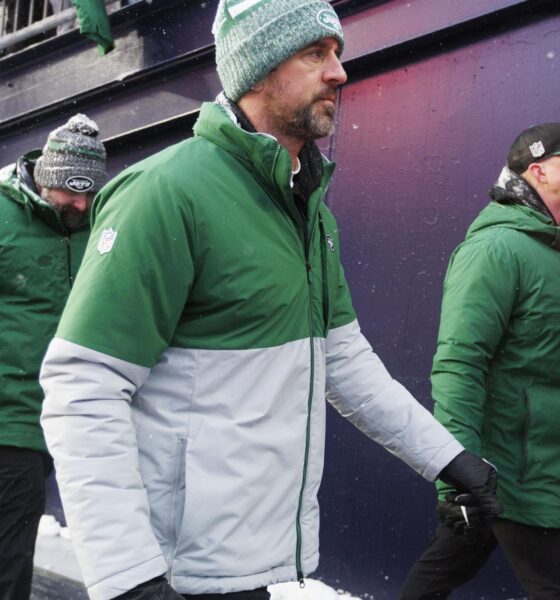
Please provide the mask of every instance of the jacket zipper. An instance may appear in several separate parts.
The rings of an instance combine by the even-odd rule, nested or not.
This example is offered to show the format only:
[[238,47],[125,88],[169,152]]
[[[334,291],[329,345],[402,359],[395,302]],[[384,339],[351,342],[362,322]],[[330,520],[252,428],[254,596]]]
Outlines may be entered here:
[[64,239],[65,239],[66,252],[67,262],[67,266],[69,286],[71,288],[73,284],[72,270],[71,257],[71,249],[70,236],[66,235]]
[[[296,517],[296,569],[298,582],[301,588],[305,587],[301,558],[302,540],[301,523],[300,523],[304,491],[307,478],[307,472],[309,456],[311,421],[311,411],[313,399],[314,361],[313,323],[312,300],[312,269],[309,256],[310,250],[310,240],[307,222],[295,206],[298,220],[302,232],[304,252],[304,262],[306,270],[308,289],[308,312],[310,336],[310,374],[308,398],[307,413],[306,438],[302,481],[299,496],[298,507]],[[273,161],[273,172],[276,166],[280,153],[278,149]]]
[[306,439],[304,456],[304,460],[302,482],[300,490],[296,520],[296,532],[297,536],[296,547],[296,563],[297,577],[300,587],[305,587],[303,572],[301,561],[302,535],[300,523],[304,491],[306,483],[309,454],[311,419],[311,412],[313,397],[314,363],[313,328],[312,297],[312,270],[309,258],[310,248],[310,243],[309,234],[306,221],[300,216],[300,224],[302,229],[303,235],[304,256],[307,275],[308,291],[308,312],[310,332],[310,376],[307,409]]
[[531,407],[528,395],[525,389],[524,393],[526,408],[526,415],[524,431],[523,440],[523,460],[519,480],[520,483],[524,482],[526,474],[528,459],[528,441],[531,419]]
[[64,232],[64,238],[66,250],[67,268],[67,273],[68,277],[69,287],[72,288],[73,284],[72,270],[71,251],[71,236],[68,229],[64,225],[57,211],[53,211],[60,227]]

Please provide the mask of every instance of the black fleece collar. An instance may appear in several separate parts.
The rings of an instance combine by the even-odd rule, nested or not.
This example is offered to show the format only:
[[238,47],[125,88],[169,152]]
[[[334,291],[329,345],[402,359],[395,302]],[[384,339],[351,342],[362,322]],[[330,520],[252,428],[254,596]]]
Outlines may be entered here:
[[[321,182],[323,173],[323,162],[321,153],[315,142],[309,141],[304,144],[298,156],[301,166],[300,172],[294,176],[293,183],[293,191],[294,197],[301,201],[306,202],[310,196],[319,186]],[[256,133],[257,131],[249,119],[238,105],[223,96],[218,100],[222,103],[227,102],[228,107],[235,116],[241,128],[252,133]]]

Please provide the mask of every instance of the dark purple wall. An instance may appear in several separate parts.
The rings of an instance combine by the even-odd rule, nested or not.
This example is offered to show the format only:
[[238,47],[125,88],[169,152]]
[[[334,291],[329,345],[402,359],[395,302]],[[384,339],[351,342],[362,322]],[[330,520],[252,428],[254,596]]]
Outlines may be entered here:
[[[488,200],[487,193],[504,163],[510,143],[522,129],[540,121],[558,120],[560,16],[501,32],[481,31],[482,36],[463,35],[414,53],[395,56],[343,89],[337,132],[333,145],[338,170],[328,199],[341,229],[344,264],[362,329],[395,378],[401,381],[427,406],[431,408],[429,376],[438,325],[442,282],[450,252],[462,239],[467,227]],[[321,493],[325,515],[322,526],[323,558],[320,572],[326,579],[360,593],[373,591],[376,599],[394,598],[407,568],[424,547],[434,526],[433,504],[436,498],[432,487],[333,415],[330,423],[326,473]],[[508,598],[522,594],[499,556],[476,581],[457,594],[456,598]],[[357,34],[367,38],[368,30],[359,31],[359,14],[353,23]]]
[[[487,201],[487,192],[500,170],[511,141],[520,130],[536,122],[558,120],[560,2],[550,0],[335,0],[348,37],[343,60],[351,78],[341,95],[337,134],[321,145],[339,165],[327,200],[337,216],[342,234],[343,260],[362,329],[393,375],[406,385],[426,406],[431,407],[429,377],[438,324],[442,281],[450,252],[462,238],[469,223]],[[79,110],[96,119],[106,140],[111,173],[189,135],[201,101],[212,99],[220,89],[213,63],[210,28],[217,1],[159,0],[151,5],[141,3],[111,17],[118,48],[106,57],[98,57],[94,45],[71,33],[0,61],[0,153],[2,165],[30,147],[41,146],[48,131]],[[321,491],[322,515],[320,576],[328,583],[371,600],[393,599],[409,567],[425,546],[434,527],[434,487],[370,441],[330,409],[325,474]],[[477,579],[454,596],[462,600],[518,598],[522,595],[499,552]]]

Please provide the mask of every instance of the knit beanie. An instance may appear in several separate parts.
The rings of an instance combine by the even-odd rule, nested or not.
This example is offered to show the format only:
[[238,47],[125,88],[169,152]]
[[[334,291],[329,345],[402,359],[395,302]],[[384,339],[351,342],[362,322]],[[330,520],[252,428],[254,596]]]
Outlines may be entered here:
[[105,168],[106,152],[103,144],[98,138],[98,128],[96,123],[83,114],[77,114],[69,119],[67,123],[56,129],[49,134],[41,156],[37,160],[34,172],[34,177],[36,184],[51,189],[67,189],[74,192],[97,192],[107,180],[108,176]]
[[337,39],[342,50],[344,43],[341,25],[337,15],[329,3],[324,0],[220,0],[213,28],[213,33],[215,38],[217,70],[226,96],[235,102],[278,65],[300,50],[316,41],[326,38],[333,37]]

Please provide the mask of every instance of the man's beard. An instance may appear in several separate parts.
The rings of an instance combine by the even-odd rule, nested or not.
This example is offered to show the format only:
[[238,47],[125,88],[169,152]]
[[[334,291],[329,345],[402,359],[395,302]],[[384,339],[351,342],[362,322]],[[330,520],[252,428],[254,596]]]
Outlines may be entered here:
[[330,89],[317,95],[304,106],[289,107],[280,101],[273,106],[269,105],[269,107],[276,118],[278,130],[288,136],[300,139],[306,141],[311,141],[331,135],[334,130],[334,125],[335,107],[328,105],[319,105],[318,102],[326,97],[334,96],[336,92]]
[[71,206],[67,205],[62,207],[54,207],[58,213],[61,220],[66,229],[70,231],[74,231],[86,225],[88,221],[87,213],[83,213]]
[[58,206],[49,194],[49,190],[45,188],[41,190],[41,198],[49,203],[49,204],[58,215],[65,228],[69,231],[74,231],[84,226],[88,223],[88,214],[81,212],[72,206],[68,205]]

